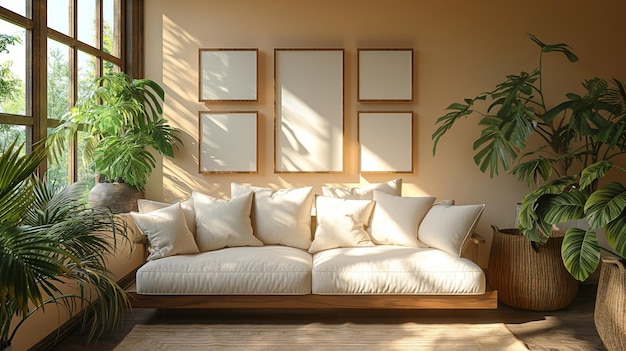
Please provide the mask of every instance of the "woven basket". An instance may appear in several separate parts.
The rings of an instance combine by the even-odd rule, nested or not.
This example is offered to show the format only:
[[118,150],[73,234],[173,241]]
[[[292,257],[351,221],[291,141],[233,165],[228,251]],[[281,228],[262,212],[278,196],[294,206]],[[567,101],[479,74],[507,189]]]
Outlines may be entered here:
[[607,257],[602,260],[601,272],[599,280],[594,317],[595,325],[602,341],[608,350],[617,350],[621,351],[626,350],[626,268],[624,263],[613,257]]
[[552,234],[546,245],[538,245],[537,252],[533,248],[530,241],[517,229],[500,229],[493,227],[494,233],[489,263],[487,273],[487,282],[491,288],[497,290],[500,302],[512,307],[528,310],[541,311],[559,310],[568,306],[576,296],[579,284],[564,267],[561,256],[561,247],[563,240],[563,234],[557,231]]

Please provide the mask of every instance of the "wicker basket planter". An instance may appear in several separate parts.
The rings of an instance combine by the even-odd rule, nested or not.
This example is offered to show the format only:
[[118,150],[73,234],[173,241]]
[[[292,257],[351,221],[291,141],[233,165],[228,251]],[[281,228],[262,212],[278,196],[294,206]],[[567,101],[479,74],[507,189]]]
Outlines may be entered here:
[[537,252],[533,249],[531,242],[516,229],[498,229],[493,226],[494,232],[491,252],[487,274],[487,282],[490,287],[498,291],[499,300],[506,305],[526,310],[543,311],[559,310],[568,306],[576,296],[579,284],[564,267],[561,256],[561,246],[564,238],[560,232],[553,233],[547,244],[539,246]]
[[595,325],[602,341],[606,348],[611,351],[616,350],[626,350],[626,267],[624,262],[612,257],[607,257],[602,260],[601,272],[598,287],[594,317]]

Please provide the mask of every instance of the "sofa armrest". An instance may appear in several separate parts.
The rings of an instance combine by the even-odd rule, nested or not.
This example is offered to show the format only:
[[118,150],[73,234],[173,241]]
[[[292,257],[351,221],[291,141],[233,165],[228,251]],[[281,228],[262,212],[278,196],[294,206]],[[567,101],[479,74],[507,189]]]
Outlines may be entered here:
[[479,245],[484,244],[486,243],[486,239],[480,235],[476,233],[472,233],[470,237],[470,241],[472,245],[472,261],[476,262],[477,264],[478,260],[478,251]]

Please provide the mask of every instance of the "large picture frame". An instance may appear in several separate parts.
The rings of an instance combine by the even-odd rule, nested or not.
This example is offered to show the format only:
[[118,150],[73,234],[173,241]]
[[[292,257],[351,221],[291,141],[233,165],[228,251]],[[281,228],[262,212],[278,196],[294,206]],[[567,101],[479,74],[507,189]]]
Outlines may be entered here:
[[357,86],[358,102],[409,102],[413,101],[413,49],[358,49],[357,58],[358,63]]
[[199,51],[199,102],[216,102],[225,101],[254,102],[258,101],[258,49],[221,49],[201,48]]
[[358,131],[360,172],[365,173],[413,173],[413,150],[414,146],[413,135],[413,111],[378,112],[360,111],[358,115]]
[[343,173],[344,166],[344,49],[274,49],[275,78],[275,160],[274,165],[275,173]]
[[258,130],[258,111],[200,111],[198,115],[199,135],[199,173],[258,173],[258,152],[257,148]]

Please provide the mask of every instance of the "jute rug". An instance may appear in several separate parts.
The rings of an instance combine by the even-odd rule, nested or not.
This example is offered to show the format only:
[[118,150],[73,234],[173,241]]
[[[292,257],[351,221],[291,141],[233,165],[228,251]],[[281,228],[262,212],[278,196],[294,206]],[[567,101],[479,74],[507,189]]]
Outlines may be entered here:
[[170,351],[225,350],[408,350],[527,350],[524,344],[511,333],[503,323],[485,324],[419,324],[413,323],[391,324],[357,324],[353,323],[333,324],[311,323],[307,324],[180,324],[140,324],[135,326],[114,351],[166,350]]

